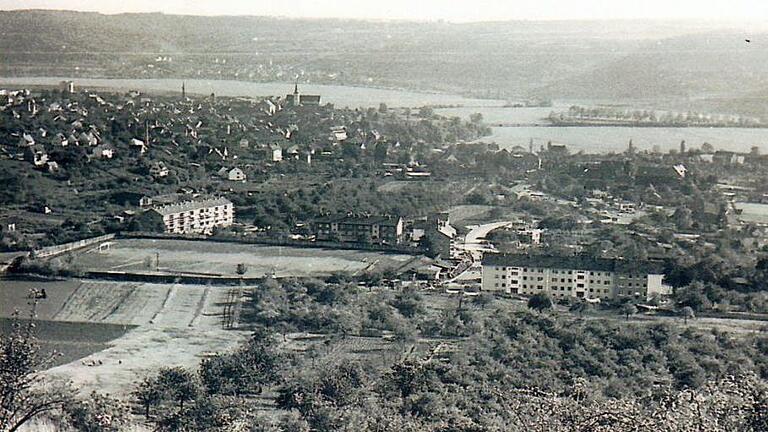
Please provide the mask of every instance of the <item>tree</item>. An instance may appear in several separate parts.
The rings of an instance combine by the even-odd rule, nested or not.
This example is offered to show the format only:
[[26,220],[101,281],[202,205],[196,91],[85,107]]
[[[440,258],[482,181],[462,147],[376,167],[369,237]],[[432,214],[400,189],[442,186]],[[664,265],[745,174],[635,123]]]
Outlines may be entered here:
[[105,395],[92,392],[86,399],[77,401],[64,407],[65,414],[68,421],[76,430],[86,432],[117,432],[123,430],[128,421],[126,414],[128,409],[117,400]]
[[712,304],[710,300],[706,294],[707,288],[701,281],[695,281],[685,287],[675,290],[674,297],[678,306],[689,307],[695,312],[710,308]]
[[546,294],[539,293],[534,295],[530,297],[527,304],[528,308],[535,310],[538,312],[542,312],[545,310],[551,309],[553,307],[553,303],[550,297]]
[[481,307],[481,309],[485,309],[486,307],[494,302],[495,298],[491,293],[486,292],[482,292],[473,299],[474,304]]
[[672,215],[672,219],[678,229],[683,230],[687,230],[691,228],[693,223],[692,213],[691,210],[685,207],[678,207]]
[[245,345],[233,353],[229,354],[223,354],[204,360],[201,364],[199,373],[202,381],[209,393],[213,394],[234,395],[253,393],[260,394],[263,385],[275,382],[279,379],[278,371],[282,358],[274,349],[271,343],[273,337],[265,332],[256,332]]
[[474,113],[470,115],[470,121],[475,124],[479,124],[483,122],[483,115],[480,113]]
[[635,315],[638,311],[637,307],[633,304],[631,303],[626,303],[622,306],[621,310],[623,315],[625,315],[627,322],[628,320],[631,315]]
[[159,405],[163,399],[163,390],[156,378],[148,377],[138,384],[137,388],[133,391],[133,395],[138,403],[144,407],[144,414],[147,419],[150,417],[150,407]]
[[466,196],[465,200],[467,204],[476,205],[487,205],[488,203],[488,199],[482,193],[478,192],[474,192]]
[[412,288],[407,288],[399,292],[391,302],[391,305],[397,309],[404,317],[411,318],[423,312],[424,310],[422,298],[418,291]]
[[569,311],[577,313],[580,317],[584,315],[582,314],[589,309],[589,303],[582,301],[578,301],[570,306]]
[[0,430],[13,432],[38,416],[61,408],[71,402],[72,389],[45,386],[39,371],[45,369],[53,359],[55,354],[45,355],[40,351],[39,343],[35,333],[35,324],[33,320],[24,321],[13,315],[11,322],[11,329],[9,333],[0,335]]
[[185,402],[193,400],[200,395],[200,389],[193,373],[181,367],[175,367],[171,368],[165,368],[160,370],[157,380],[163,390],[169,397],[177,402],[179,406],[179,412],[183,411]]
[[247,272],[248,268],[246,264],[244,263],[238,263],[236,269],[236,273],[239,275],[243,275]]
[[684,319],[684,323],[687,324],[687,320],[689,319],[693,319],[695,318],[695,314],[693,309],[689,306],[684,306],[680,311],[680,316]]

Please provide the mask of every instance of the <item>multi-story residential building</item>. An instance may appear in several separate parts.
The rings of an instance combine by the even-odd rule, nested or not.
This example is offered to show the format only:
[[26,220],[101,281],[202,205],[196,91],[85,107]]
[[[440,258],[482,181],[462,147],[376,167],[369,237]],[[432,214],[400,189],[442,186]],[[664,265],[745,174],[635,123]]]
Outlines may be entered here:
[[592,299],[608,299],[628,297],[641,299],[670,294],[671,288],[662,281],[664,276],[657,263],[578,257],[567,257],[519,255],[489,255],[484,258],[482,264],[482,290],[487,291],[494,291],[526,295],[546,293],[555,299],[569,297]]
[[318,219],[314,223],[317,240],[327,240],[345,242],[373,243],[384,244],[399,244],[403,239],[403,229],[404,223],[402,217],[385,216],[349,215],[334,216]]
[[158,222],[162,221],[166,233],[176,233],[180,234],[195,233],[210,234],[214,227],[226,227],[232,225],[234,220],[234,210],[232,202],[225,198],[209,198],[181,202],[159,206],[145,212],[142,216],[147,219],[153,219]]

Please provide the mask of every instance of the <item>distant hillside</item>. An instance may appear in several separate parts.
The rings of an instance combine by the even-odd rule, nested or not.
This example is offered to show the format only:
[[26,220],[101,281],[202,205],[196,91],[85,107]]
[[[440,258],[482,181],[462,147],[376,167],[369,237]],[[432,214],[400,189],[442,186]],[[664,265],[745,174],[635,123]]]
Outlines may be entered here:
[[744,95],[762,88],[768,88],[768,34],[753,36],[756,42],[747,44],[742,33],[719,32],[688,35],[647,42],[635,51],[619,59],[611,61],[585,73],[566,78],[541,88],[538,92],[547,95],[558,95],[576,98],[642,98],[665,97],[688,97],[693,99]]
[[291,81],[298,75],[303,82],[362,85],[448,91],[484,97],[518,98],[534,95],[552,98],[600,98],[667,99],[737,96],[768,88],[768,37],[751,36],[755,42],[746,45],[742,34],[695,23],[632,21],[602,22],[508,22],[467,24],[293,19],[258,17],[207,17],[148,14],[103,15],[94,13],[39,11],[0,11],[0,76],[56,76],[146,78],[179,77],[260,81]]

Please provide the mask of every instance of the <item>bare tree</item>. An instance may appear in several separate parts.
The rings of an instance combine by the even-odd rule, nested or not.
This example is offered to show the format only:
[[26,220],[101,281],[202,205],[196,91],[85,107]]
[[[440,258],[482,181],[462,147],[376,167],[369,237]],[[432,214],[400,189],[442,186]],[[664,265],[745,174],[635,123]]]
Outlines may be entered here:
[[695,318],[695,314],[693,309],[689,306],[684,306],[680,311],[680,315],[684,320],[684,324],[687,324],[688,319],[692,319]]
[[42,354],[35,332],[34,303],[30,320],[21,320],[16,313],[11,322],[11,331],[0,336],[0,431],[14,432],[39,415],[59,409],[72,400],[70,395],[74,393],[61,386],[46,385],[40,374],[54,359],[56,353]]

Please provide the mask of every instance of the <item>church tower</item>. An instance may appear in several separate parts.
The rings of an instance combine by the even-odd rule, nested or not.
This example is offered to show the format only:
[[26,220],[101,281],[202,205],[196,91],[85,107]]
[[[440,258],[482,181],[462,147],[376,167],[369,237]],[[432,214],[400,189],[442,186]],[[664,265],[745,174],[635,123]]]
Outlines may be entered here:
[[296,79],[295,84],[295,86],[293,96],[292,105],[295,106],[299,106],[301,103],[300,98],[300,94],[298,88],[298,83]]

